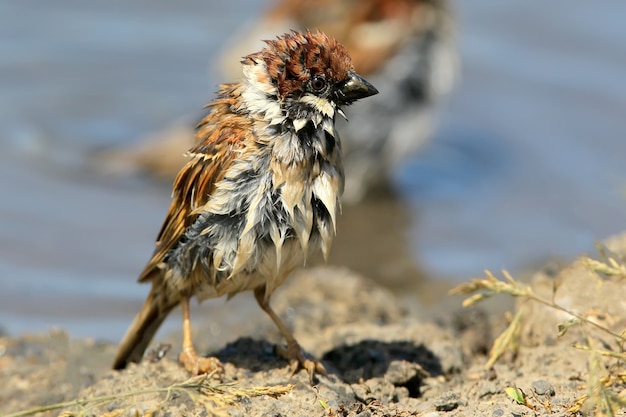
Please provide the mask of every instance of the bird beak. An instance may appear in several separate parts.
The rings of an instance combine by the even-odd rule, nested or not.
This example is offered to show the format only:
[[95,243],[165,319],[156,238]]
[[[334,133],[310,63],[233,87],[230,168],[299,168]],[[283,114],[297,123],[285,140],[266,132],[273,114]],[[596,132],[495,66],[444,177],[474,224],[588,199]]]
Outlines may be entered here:
[[374,95],[378,93],[378,90],[371,84],[366,80],[351,70],[348,74],[349,77],[348,80],[343,83],[341,90],[344,96],[347,101],[353,101]]

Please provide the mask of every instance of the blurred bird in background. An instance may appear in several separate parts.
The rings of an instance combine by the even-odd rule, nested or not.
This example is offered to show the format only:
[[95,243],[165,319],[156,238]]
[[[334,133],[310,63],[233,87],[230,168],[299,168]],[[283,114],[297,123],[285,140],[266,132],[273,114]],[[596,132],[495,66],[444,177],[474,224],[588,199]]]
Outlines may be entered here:
[[[237,73],[236,63],[248,52],[261,46],[260,39],[272,39],[276,34],[291,30],[318,29],[329,34],[345,45],[352,57],[356,70],[378,87],[381,94],[352,108],[348,116],[350,122],[337,121],[342,138],[346,181],[344,203],[356,203],[373,190],[387,190],[395,167],[426,144],[432,135],[436,122],[436,115],[441,104],[454,85],[459,66],[456,46],[453,15],[446,1],[442,0],[278,0],[261,18],[238,33],[227,43],[213,70],[219,74],[219,78],[226,79]],[[118,172],[141,172],[171,181],[184,163],[183,155],[193,142],[193,123],[182,122],[148,137],[129,149],[100,151],[98,159],[107,170]]]

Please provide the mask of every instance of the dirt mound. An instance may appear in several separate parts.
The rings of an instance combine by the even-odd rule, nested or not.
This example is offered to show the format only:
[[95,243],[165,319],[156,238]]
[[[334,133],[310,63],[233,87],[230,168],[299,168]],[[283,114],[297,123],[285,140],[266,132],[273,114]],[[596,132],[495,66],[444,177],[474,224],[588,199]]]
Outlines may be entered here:
[[[595,345],[600,351],[620,353],[613,336],[598,327],[581,322],[570,325],[563,341],[558,338],[558,326],[573,317],[564,311],[526,300],[511,349],[491,369],[486,369],[485,346],[491,346],[490,334],[498,335],[502,330],[501,319],[478,309],[452,314],[437,323],[424,322],[406,312],[397,298],[368,280],[343,269],[321,268],[299,273],[274,295],[272,303],[290,325],[304,349],[325,363],[330,375],[318,377],[312,387],[304,371],[291,375],[284,360],[276,355],[274,346],[280,340],[269,319],[260,313],[252,316],[241,327],[231,326],[214,338],[210,329],[198,329],[198,346],[207,354],[216,355],[225,365],[224,374],[192,378],[175,361],[180,345],[151,352],[151,359],[118,372],[109,369],[116,346],[88,340],[74,340],[60,330],[46,335],[0,338],[0,409],[5,416],[40,406],[41,415],[184,416],[224,415],[237,416],[470,416],[574,415],[592,388],[594,374],[600,379],[597,388],[620,401],[626,388],[624,367],[592,353]],[[556,274],[537,273],[529,289],[619,335],[624,328],[626,289],[624,277],[604,271],[584,257]],[[228,317],[234,307],[226,303],[216,317]],[[615,239],[609,245],[620,253],[624,239]],[[591,351],[569,347],[574,342],[589,347]],[[512,399],[516,391],[524,405]],[[615,254],[616,265],[620,265],[621,257]],[[615,415],[626,415],[614,409]]]

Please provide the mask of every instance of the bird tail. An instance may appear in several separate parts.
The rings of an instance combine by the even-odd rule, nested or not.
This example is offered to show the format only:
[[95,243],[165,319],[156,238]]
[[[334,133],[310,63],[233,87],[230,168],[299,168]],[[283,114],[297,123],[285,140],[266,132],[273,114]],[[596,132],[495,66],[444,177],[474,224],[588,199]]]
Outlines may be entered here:
[[165,304],[160,302],[160,298],[152,289],[141,310],[135,318],[119,345],[117,353],[113,365],[113,369],[123,369],[131,362],[140,362],[147,347],[170,311],[176,306],[176,303]]

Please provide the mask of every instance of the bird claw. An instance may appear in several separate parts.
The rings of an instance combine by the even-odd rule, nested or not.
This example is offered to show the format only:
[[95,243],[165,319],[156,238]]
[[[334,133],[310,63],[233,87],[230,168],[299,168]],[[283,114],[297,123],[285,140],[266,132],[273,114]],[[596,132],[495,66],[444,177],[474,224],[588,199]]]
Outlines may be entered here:
[[317,374],[327,375],[327,371],[321,362],[307,357],[301,347],[296,343],[290,343],[286,348],[279,346],[277,348],[277,354],[289,362],[289,368],[293,376],[301,369],[305,370],[309,376],[310,383],[313,384],[313,379],[316,373]]
[[179,356],[179,361],[184,365],[185,369],[193,375],[196,375],[214,372],[223,373],[223,366],[217,358],[213,357],[199,357],[194,350],[183,350]]

